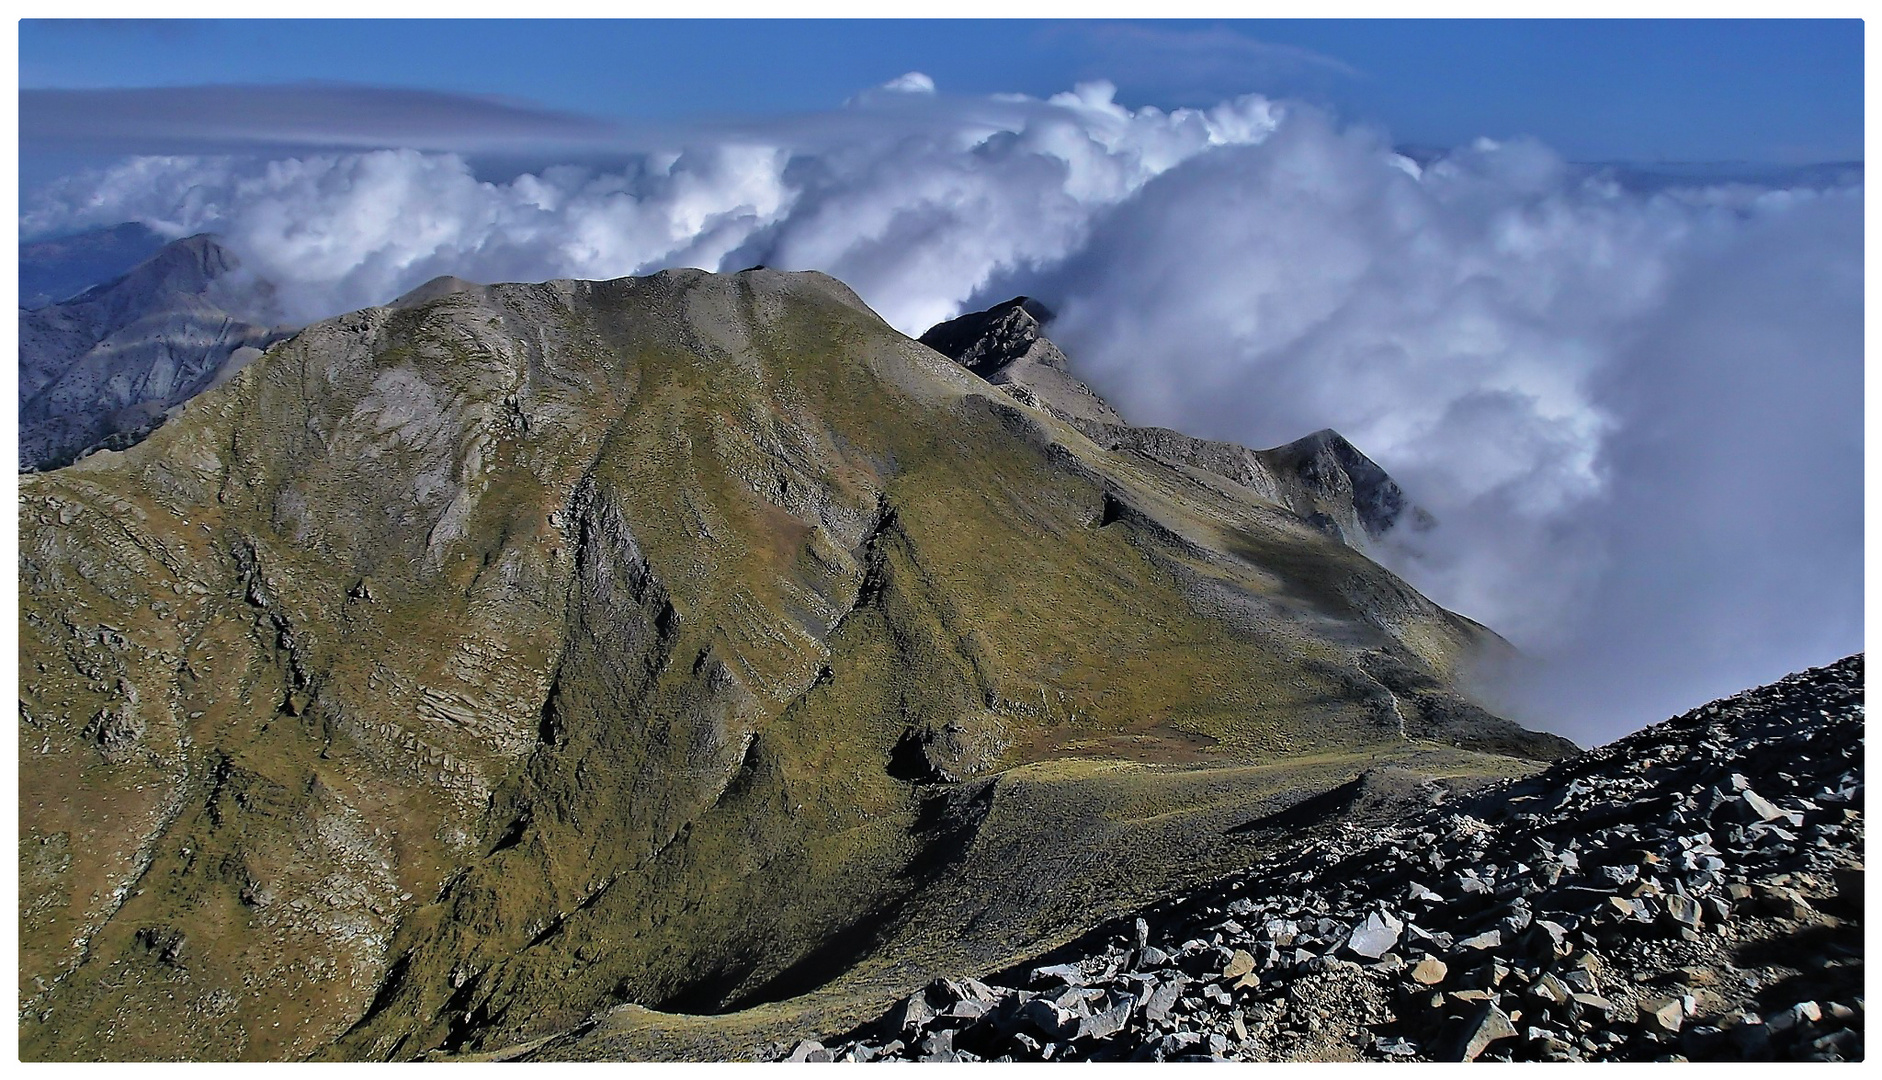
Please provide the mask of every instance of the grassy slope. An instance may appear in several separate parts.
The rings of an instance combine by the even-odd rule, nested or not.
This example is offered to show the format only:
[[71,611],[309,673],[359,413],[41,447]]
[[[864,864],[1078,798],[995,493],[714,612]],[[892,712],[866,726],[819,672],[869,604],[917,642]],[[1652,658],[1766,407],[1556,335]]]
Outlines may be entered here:
[[[1240,857],[1224,829],[1271,799],[1347,779],[1363,755],[1405,752],[1356,657],[1388,648],[1441,680],[1471,634],[1376,567],[1280,513],[1140,459],[1105,453],[1055,422],[988,399],[975,380],[896,335],[825,278],[764,273],[719,278],[687,273],[598,285],[506,286],[335,320],[283,345],[137,448],[22,482],[22,897],[23,1057],[408,1057],[437,1048],[471,1053],[563,1031],[616,1000],[716,1010],[813,988],[854,966],[807,1007],[845,1015],[940,964],[995,962],[1086,926],[1095,914]],[[897,779],[886,768],[905,729],[968,718],[1005,745],[982,780],[943,791]],[[107,759],[89,718],[124,706],[130,686],[145,734]],[[190,944],[166,956],[164,928],[186,929]],[[1106,522],[1106,491],[1131,511]]]

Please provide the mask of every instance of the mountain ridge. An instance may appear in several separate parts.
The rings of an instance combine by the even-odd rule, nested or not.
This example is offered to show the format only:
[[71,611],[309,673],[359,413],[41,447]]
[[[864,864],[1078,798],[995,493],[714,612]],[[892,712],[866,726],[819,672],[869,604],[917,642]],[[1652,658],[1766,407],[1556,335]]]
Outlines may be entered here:
[[1191,467],[1231,481],[1287,509],[1336,538],[1362,548],[1382,539],[1403,520],[1416,532],[1436,524],[1430,513],[1412,504],[1390,475],[1330,427],[1268,450],[1253,450],[1234,443],[1200,439],[1166,428],[1135,426],[1073,373],[1071,360],[1043,333],[1054,313],[1032,297],[1019,296],[984,310],[965,314],[932,327],[919,339],[1027,405],[1042,408],[1070,424],[1108,450],[1128,449],[1172,467]]

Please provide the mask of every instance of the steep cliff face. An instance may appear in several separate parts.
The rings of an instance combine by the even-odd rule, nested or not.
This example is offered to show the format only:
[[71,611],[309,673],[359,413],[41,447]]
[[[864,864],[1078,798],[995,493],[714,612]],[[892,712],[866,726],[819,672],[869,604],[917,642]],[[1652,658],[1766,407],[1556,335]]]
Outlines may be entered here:
[[1455,692],[1457,665],[1493,640],[1285,508],[1234,485],[1105,446],[894,331],[829,277],[764,271],[486,287],[444,280],[391,305],[317,323],[197,398],[140,444],[21,480],[22,1055],[28,1057],[395,1058],[490,1049],[564,1030],[618,1002],[709,1013],[795,996],[843,974],[866,999],[940,963],[983,962],[1080,928],[1112,905],[1235,856],[1227,827],[1281,787],[1340,782],[1345,763],[1416,751],[1458,769],[1511,770],[1522,764],[1462,748],[1545,757],[1563,747],[1477,711]]
[[20,312],[20,465],[26,471],[57,467],[100,445],[120,448],[141,438],[172,409],[230,374],[283,334],[260,324],[258,311],[267,307],[267,288],[250,282],[236,283],[237,259],[211,236],[201,235],[167,244],[123,275],[61,302]]

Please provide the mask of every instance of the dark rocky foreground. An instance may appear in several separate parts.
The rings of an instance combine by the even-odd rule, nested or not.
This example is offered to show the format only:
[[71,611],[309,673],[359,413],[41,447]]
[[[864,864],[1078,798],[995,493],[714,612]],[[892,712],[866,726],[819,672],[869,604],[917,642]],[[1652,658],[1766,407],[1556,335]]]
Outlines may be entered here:
[[1446,802],[1442,788],[1428,787],[1429,807],[1388,828],[1348,826],[1300,843],[1243,875],[1155,906],[1020,967],[980,979],[939,980],[832,1043],[775,1044],[762,1056],[792,1060],[1590,1060],[1861,1060],[1863,1056],[1863,661],[1859,655],[1708,705],[1520,780]]

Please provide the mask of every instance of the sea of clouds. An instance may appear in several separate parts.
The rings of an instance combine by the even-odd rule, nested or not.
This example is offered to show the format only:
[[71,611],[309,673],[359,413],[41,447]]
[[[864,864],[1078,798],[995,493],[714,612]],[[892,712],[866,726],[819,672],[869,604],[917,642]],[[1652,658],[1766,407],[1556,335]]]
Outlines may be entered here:
[[1129,109],[1101,82],[1049,98],[950,98],[913,73],[826,115],[712,126],[647,145],[498,170],[471,155],[409,149],[131,158],[48,185],[22,208],[23,237],[138,220],[171,236],[213,230],[277,290],[285,318],[299,322],[385,301],[441,273],[485,281],[615,277],[671,267],[820,269],[844,280],[889,321],[911,335],[961,311],[1027,292],[1060,312],[1052,332],[1088,380],[1133,420],[1263,447],[1333,426],[1390,471],[1442,524],[1385,556],[1431,597],[1504,633],[1528,658],[1486,689],[1509,714],[1596,743],[1706,700],[1862,648],[1862,191],[1859,171],[1840,180],[1630,183],[1626,171],[1572,166],[1533,140],[1485,141],[1412,160],[1384,132],[1299,103],[1246,95],[1203,110]]

